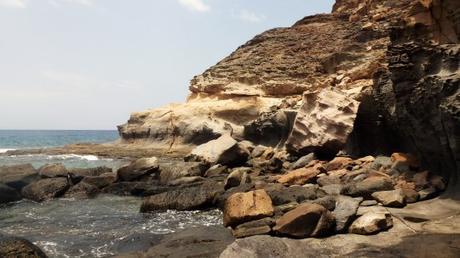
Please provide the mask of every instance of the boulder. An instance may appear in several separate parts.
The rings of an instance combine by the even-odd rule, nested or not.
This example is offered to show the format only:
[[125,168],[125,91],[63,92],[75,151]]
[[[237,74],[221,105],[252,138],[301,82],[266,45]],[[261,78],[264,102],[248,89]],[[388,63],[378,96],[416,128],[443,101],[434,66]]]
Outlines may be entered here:
[[178,210],[192,210],[209,208],[213,203],[215,197],[224,190],[222,185],[212,181],[206,181],[195,186],[184,187],[144,198],[140,211],[144,213],[147,212],[159,211],[171,209]]
[[243,193],[237,193],[232,195],[226,200],[223,212],[224,213],[223,220],[224,226],[231,226],[233,227],[239,224],[252,220],[254,220],[272,216],[274,213],[274,209],[272,205],[272,201],[269,195],[263,190],[256,190],[251,192]]
[[58,178],[53,178],[43,179],[34,182],[24,187],[21,192],[23,197],[37,202],[40,202],[62,196],[69,188],[69,185],[66,178],[60,177],[56,177]]
[[419,168],[419,163],[417,159],[414,155],[405,153],[393,153],[391,156],[392,166],[393,168],[398,167],[407,166],[407,168],[411,169],[415,169]]
[[342,232],[346,231],[348,227],[354,219],[355,217],[361,201],[347,196],[336,196],[336,204],[333,213],[336,219],[336,229],[335,227],[336,232]]
[[384,213],[372,212],[367,212],[353,222],[349,229],[350,234],[351,233],[365,235],[375,234],[381,231],[389,229],[393,226],[393,221],[391,216],[388,212]]
[[336,185],[341,184],[341,180],[340,176],[332,175],[321,174],[323,175],[317,178],[317,184],[322,187],[330,185]]
[[396,189],[398,190],[384,191],[374,192],[372,195],[373,198],[379,202],[383,204],[383,206],[390,207],[396,207],[400,208],[405,206],[406,204],[403,191],[400,189]]
[[375,170],[379,170],[382,168],[385,170],[391,168],[392,164],[391,158],[390,157],[382,156],[377,156],[371,166],[371,168]]
[[296,186],[286,187],[281,184],[269,184],[264,188],[270,197],[274,205],[280,205],[289,203],[294,202],[300,203],[306,200],[312,200],[316,199],[325,195],[319,188],[318,186],[307,186],[309,187]]
[[413,189],[409,188],[401,188],[402,193],[404,197],[405,202],[408,203],[414,203],[418,201],[420,197],[418,192]]
[[229,230],[220,226],[212,226],[208,227],[203,226],[199,227],[194,227],[190,228],[164,236],[160,241],[160,242],[144,252],[129,254],[123,254],[117,257],[177,257],[189,257],[212,258],[218,257],[221,252],[230,244],[234,241],[234,238]]
[[0,257],[19,257],[42,258],[47,258],[46,254],[38,247],[33,244],[29,241],[25,239],[16,237],[5,236],[0,234]]
[[261,145],[257,145],[253,150],[251,153],[251,157],[254,158],[256,158],[261,157],[268,148],[268,147]]
[[123,181],[133,181],[143,176],[152,174],[159,170],[159,161],[155,156],[150,158],[143,158],[136,160],[132,162],[128,165],[120,168],[117,172],[118,178]]
[[0,204],[1,204],[18,201],[22,199],[22,198],[18,191],[15,189],[4,184],[0,183]]
[[329,156],[334,155],[344,147],[350,133],[352,132],[359,105],[359,102],[350,97],[349,94],[341,91],[328,89],[324,89],[316,92],[305,92],[303,98],[303,104],[299,111],[295,120],[293,128],[286,143],[286,147],[290,152],[301,153],[315,152],[321,154]]
[[326,164],[325,169],[328,171],[333,171],[342,169],[346,168],[351,165],[353,161],[351,158],[345,157],[337,157],[335,158]]
[[99,194],[100,190],[95,186],[91,184],[81,182],[77,184],[70,187],[66,192],[63,197],[66,198],[84,199],[93,198],[95,197]]
[[168,184],[173,181],[182,177],[188,177],[203,176],[206,171],[209,167],[209,165],[205,163],[201,162],[175,162],[166,166],[162,166],[159,175],[161,184]]
[[248,192],[254,190],[254,183],[249,183],[247,184],[243,184],[236,187],[231,188],[222,193],[217,195],[214,201],[218,208],[222,210],[224,209],[225,203],[227,199],[231,196],[236,193],[243,193]]
[[281,176],[277,181],[282,184],[289,185],[303,185],[307,183],[310,183],[315,181],[317,176],[324,171],[323,165],[320,163],[318,163],[310,167],[302,168],[289,172]]
[[251,179],[248,174],[248,171],[250,171],[250,168],[237,168],[232,171],[227,177],[224,183],[224,189],[226,190],[230,188],[238,186],[242,184],[246,184],[251,182]]
[[380,191],[394,190],[392,180],[386,177],[376,176],[372,176],[374,177],[369,177],[360,182],[351,185],[347,185],[342,191],[343,194],[353,196],[357,196],[370,197],[372,193]]
[[279,234],[297,238],[314,237],[324,236],[330,234],[333,229],[334,223],[334,217],[327,209],[320,205],[316,204],[302,204],[293,210],[289,211],[276,221],[276,226],[272,229]]
[[340,195],[344,187],[342,184],[329,184],[331,185],[322,186],[321,188],[326,194],[331,195]]
[[311,162],[316,159],[316,157],[314,153],[311,153],[304,156],[299,159],[294,163],[292,164],[291,169],[297,169],[302,168],[306,166]]
[[25,186],[38,179],[38,174],[34,167],[30,164],[22,164],[24,165],[4,166],[0,166],[0,182],[14,188],[19,191]]
[[56,163],[54,164],[46,164],[39,168],[39,175],[43,178],[66,177],[68,177],[67,176],[69,172],[65,166],[61,163]]
[[271,227],[275,224],[275,220],[272,218],[265,218],[263,219],[246,222],[235,227],[232,231],[233,236],[237,238],[250,237],[248,236],[260,235],[269,234],[271,231]]
[[93,185],[100,189],[101,189],[108,186],[109,185],[114,183],[117,181],[117,177],[116,173],[104,173],[104,174],[97,176],[88,176],[84,178],[83,178],[82,182],[85,183]]
[[168,186],[176,186],[190,184],[203,181],[205,180],[205,178],[198,176],[186,176],[188,177],[183,177],[173,180],[168,183]]
[[217,164],[211,167],[205,172],[204,176],[207,177],[212,177],[224,175],[228,173],[228,169],[227,166],[223,166],[219,164]]
[[70,168],[68,169],[69,173],[73,174],[77,176],[83,177],[94,176],[99,176],[103,174],[109,173],[113,173],[112,168],[111,168],[103,166],[102,167],[86,168]]
[[244,164],[248,159],[249,155],[248,151],[244,148],[234,139],[229,135],[221,135],[219,138],[198,146],[188,155],[185,158],[186,161],[202,161],[207,162],[211,164],[218,164],[225,165],[231,167],[235,167]]

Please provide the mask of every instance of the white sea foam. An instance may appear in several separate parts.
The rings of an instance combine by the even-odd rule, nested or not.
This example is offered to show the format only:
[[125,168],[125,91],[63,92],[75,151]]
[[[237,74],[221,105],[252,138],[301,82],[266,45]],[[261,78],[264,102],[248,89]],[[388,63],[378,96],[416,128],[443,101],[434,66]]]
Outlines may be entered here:
[[64,160],[71,159],[78,159],[90,161],[96,161],[100,158],[94,155],[86,155],[68,154],[63,154],[61,155],[51,155],[47,156],[47,159],[60,159]]
[[14,150],[16,149],[6,149],[0,148],[0,153],[7,153],[5,152]]

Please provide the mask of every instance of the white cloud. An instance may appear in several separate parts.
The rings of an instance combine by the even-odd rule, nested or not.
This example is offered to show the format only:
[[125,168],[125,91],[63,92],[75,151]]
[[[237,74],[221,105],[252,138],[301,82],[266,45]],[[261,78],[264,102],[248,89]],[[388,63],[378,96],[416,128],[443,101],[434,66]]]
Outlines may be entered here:
[[179,0],[179,3],[184,6],[194,11],[202,12],[206,12],[210,10],[211,8],[211,7],[203,2],[203,0]]
[[245,9],[241,10],[238,16],[239,18],[240,19],[247,22],[259,23],[265,20],[267,18],[263,15],[260,15],[254,12],[253,12]]
[[93,6],[94,4],[94,0],[51,0],[47,1],[52,5],[55,6],[59,6],[62,4],[74,4],[86,6]]
[[27,6],[25,0],[0,0],[0,6],[12,8],[26,8]]

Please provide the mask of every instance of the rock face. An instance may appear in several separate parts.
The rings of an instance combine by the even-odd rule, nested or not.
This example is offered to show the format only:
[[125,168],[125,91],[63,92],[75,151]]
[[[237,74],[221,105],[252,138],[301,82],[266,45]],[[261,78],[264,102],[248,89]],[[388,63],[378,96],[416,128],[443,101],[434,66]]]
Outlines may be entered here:
[[29,241],[21,238],[5,236],[0,234],[0,257],[21,257],[42,258],[46,258],[46,255],[41,249],[34,245]]
[[238,193],[234,194],[227,199],[225,203],[224,210],[224,216],[223,220],[224,226],[235,226],[241,223],[251,220],[273,216],[274,210],[270,196],[263,190],[257,190],[245,193]]
[[290,151],[297,153],[305,153],[314,152],[329,155],[334,155],[345,146],[349,135],[352,132],[359,105],[359,102],[355,100],[346,93],[335,90],[328,90],[324,89],[319,92],[308,92],[304,94],[303,104],[298,113],[291,133],[287,141],[286,146]]
[[276,224],[273,230],[280,234],[298,238],[321,236],[331,233],[335,221],[333,216],[327,209],[320,205],[316,204],[304,204],[288,212],[275,222]]

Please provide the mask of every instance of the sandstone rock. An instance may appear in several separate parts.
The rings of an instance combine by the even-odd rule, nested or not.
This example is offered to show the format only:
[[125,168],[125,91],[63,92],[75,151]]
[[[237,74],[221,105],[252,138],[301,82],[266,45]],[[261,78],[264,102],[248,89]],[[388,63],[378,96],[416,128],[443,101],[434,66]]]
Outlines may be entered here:
[[344,194],[354,196],[362,196],[367,197],[371,195],[372,193],[380,191],[393,190],[393,183],[389,178],[385,177],[373,176],[375,177],[371,177],[364,179],[364,180],[353,185],[349,185],[344,188],[342,192]]
[[429,185],[429,173],[428,171],[424,171],[422,172],[421,172],[414,174],[413,179],[414,184],[415,182],[415,189],[417,190],[421,190]]
[[411,154],[401,153],[393,153],[391,156],[391,161],[393,162],[393,166],[395,166],[397,164],[402,165],[406,165],[412,168],[417,168],[419,167],[419,163],[416,157]]
[[271,231],[271,227],[275,224],[275,220],[271,218],[266,218],[258,220],[257,220],[244,223],[237,226],[232,231],[233,236],[237,238],[242,238],[256,235],[260,235],[269,234]]
[[315,152],[324,153],[328,155],[334,155],[344,147],[349,135],[352,131],[354,122],[358,109],[359,103],[343,92],[335,90],[324,90],[317,92],[308,92],[304,94],[304,102],[296,117],[293,129],[286,143],[286,147],[293,152]]
[[327,194],[332,195],[340,195],[340,194],[342,191],[344,186],[341,184],[329,184],[331,185],[322,186],[321,189],[327,193]]
[[104,174],[97,176],[88,176],[82,179],[82,183],[85,183],[93,185],[101,189],[108,186],[109,185],[115,183],[117,180],[117,174],[115,173],[104,173]]
[[336,185],[341,184],[341,179],[339,176],[335,176],[325,175],[317,178],[317,184],[323,187],[325,186],[332,185]]
[[345,157],[336,157],[328,163],[325,167],[326,170],[329,171],[333,171],[343,169],[348,167],[353,161],[351,158]]
[[97,196],[98,193],[99,195],[100,190],[95,186],[91,184],[81,182],[71,187],[66,191],[66,192],[63,197],[66,198],[84,199],[93,198]]
[[18,191],[15,189],[4,184],[0,183],[0,204],[1,204],[18,201],[22,199],[22,198]]
[[111,168],[103,166],[102,167],[86,168],[70,168],[68,169],[69,173],[73,174],[77,176],[85,177],[92,176],[99,176],[103,174],[109,173],[113,173],[112,168]]
[[356,214],[361,201],[355,199],[350,197],[344,196],[338,196],[336,199],[336,203],[334,211],[332,213],[336,220],[336,226],[335,228],[336,232],[345,232],[353,220]]
[[3,235],[0,235],[0,257],[20,257],[43,258],[47,258],[46,254],[39,248],[26,239],[15,237],[11,237]]
[[359,207],[357,212],[356,215],[357,216],[359,217],[365,214],[370,212],[373,213],[386,213],[388,212],[387,208],[384,207],[379,205],[375,205],[377,206],[361,206]]
[[336,208],[336,202],[337,204],[336,197],[337,196],[326,195],[326,196],[313,200],[304,202],[304,203],[317,204],[322,206],[327,209],[327,210],[332,211]]
[[272,216],[274,212],[274,209],[272,205],[272,201],[268,194],[263,190],[255,190],[255,191],[244,193],[238,193],[234,194],[227,199],[225,204],[224,211],[224,219],[223,217],[224,226],[235,226],[244,222],[248,221]]
[[221,164],[217,164],[211,167],[205,172],[204,176],[207,177],[211,177],[223,175],[227,173],[228,172],[228,168],[225,166],[219,165]]
[[413,189],[407,188],[401,188],[402,193],[407,204],[408,203],[414,203],[418,201],[420,197],[418,192]]
[[238,186],[242,184],[246,184],[251,182],[251,179],[248,174],[248,169],[251,170],[248,168],[237,168],[239,169],[234,169],[227,177],[224,183],[224,189],[226,190],[230,188]]
[[38,174],[34,167],[30,164],[23,164],[25,165],[5,166],[0,166],[0,182],[14,188],[19,191],[25,186],[38,179]]
[[168,184],[172,181],[178,179],[182,177],[194,177],[198,176],[199,177],[203,176],[206,171],[209,167],[208,164],[201,162],[174,162],[174,163],[161,167],[161,170],[159,174],[160,182],[163,184]]
[[436,196],[438,192],[434,187],[429,187],[422,190],[418,191],[419,196],[419,200],[421,201],[430,199],[436,197]]
[[205,180],[205,178],[198,176],[192,176],[190,177],[183,177],[173,180],[168,183],[168,186],[177,186],[182,185],[189,184],[197,182],[200,182]]
[[180,210],[190,210],[207,208],[211,206],[215,197],[221,192],[223,192],[223,186],[214,182],[209,182],[207,181],[196,186],[185,187],[162,193],[144,198],[140,211],[143,212],[151,212],[171,209]]
[[258,158],[262,156],[268,148],[267,146],[259,145],[257,145],[251,153],[251,157],[254,158]]
[[231,188],[225,191],[224,193],[220,194],[217,195],[214,201],[219,209],[223,210],[227,199],[231,196],[236,193],[245,193],[254,190],[254,183],[250,183],[248,184],[243,184],[236,187]]
[[435,189],[439,191],[443,191],[446,190],[446,185],[445,181],[443,177],[436,175],[434,175],[430,177],[429,182],[431,186],[435,188]]
[[373,200],[365,200],[359,204],[361,205],[359,206],[374,206],[378,204],[377,201]]
[[153,158],[143,158],[136,160],[132,162],[128,165],[120,168],[117,172],[118,178],[123,181],[133,181],[145,175],[151,174],[157,172],[159,169],[159,162],[157,158],[155,157],[151,157]]
[[391,167],[392,163],[392,162],[390,157],[382,156],[378,156],[374,161],[372,165],[372,169],[378,170],[381,168],[385,169],[389,169]]
[[390,213],[377,213],[369,212],[364,214],[353,222],[349,229],[350,234],[351,233],[365,235],[374,234],[392,227],[393,223]]
[[166,192],[170,190],[170,187],[164,186],[153,185],[149,183],[143,182],[116,182],[102,189],[103,194],[104,193],[122,196],[132,196],[130,195],[139,196],[147,196],[154,195]]
[[319,163],[311,167],[303,168],[302,168],[289,172],[279,178],[278,181],[279,183],[289,185],[302,185],[307,183],[314,182],[316,178],[320,173],[324,171],[323,164]]
[[219,164],[228,166],[233,167],[244,164],[247,161],[249,154],[245,149],[240,146],[238,142],[228,135],[223,135],[217,139],[198,146],[186,157],[186,161],[201,161],[208,162],[212,164]]
[[384,206],[391,207],[404,207],[406,203],[404,198],[404,194],[402,190],[400,189],[396,189],[398,190],[384,191],[374,192],[372,195],[373,198],[384,205]]
[[304,204],[299,206],[295,209],[288,212],[275,222],[276,224],[273,230],[280,234],[298,238],[323,236],[330,233],[334,225],[334,216],[326,209],[323,206],[315,204]]
[[314,153],[311,153],[304,156],[299,159],[293,164],[292,163],[291,169],[297,169],[305,167],[311,162],[316,159],[316,157]]
[[306,200],[313,200],[324,196],[325,194],[321,192],[318,186],[304,187],[300,186],[296,186],[286,187],[280,184],[269,184],[264,188],[270,197],[274,205],[280,205],[292,202],[300,203]]
[[68,177],[67,176],[69,172],[66,167],[62,164],[61,163],[57,163],[55,164],[47,164],[39,168],[39,175],[43,178],[66,177]]
[[43,179],[34,182],[24,187],[21,192],[23,197],[34,201],[39,202],[62,196],[68,189],[70,187],[67,181],[67,178],[57,177],[59,178],[55,178]]

